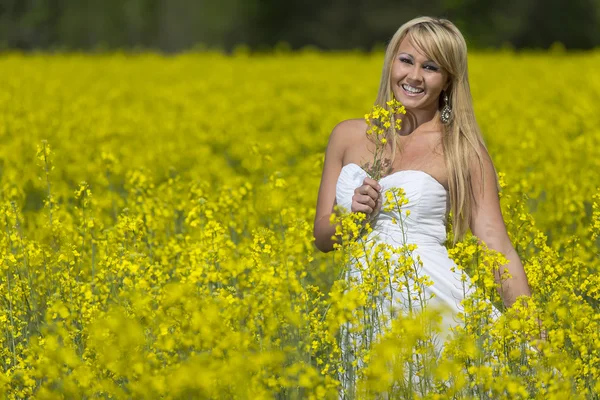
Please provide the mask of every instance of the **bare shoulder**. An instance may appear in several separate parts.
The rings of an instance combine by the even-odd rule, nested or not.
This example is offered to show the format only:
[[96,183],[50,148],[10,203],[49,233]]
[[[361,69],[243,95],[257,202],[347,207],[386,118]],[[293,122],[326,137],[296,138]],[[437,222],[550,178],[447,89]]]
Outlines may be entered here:
[[335,126],[332,132],[332,135],[340,136],[344,138],[344,140],[352,140],[361,137],[365,134],[367,127],[366,120],[357,118],[355,119],[350,119],[342,121]]
[[481,171],[481,168],[486,169],[490,169],[495,170],[493,162],[488,150],[484,143],[480,141],[478,150],[481,158],[477,157],[477,153],[473,153],[470,161],[471,163],[471,168]]
[[479,145],[479,149],[480,158],[473,154],[471,161],[471,173],[472,181],[476,189],[481,192],[487,187],[495,188],[496,192],[499,190],[497,172],[491,156],[487,148],[482,141]]
[[350,119],[342,121],[335,126],[331,134],[329,142],[329,147],[334,147],[337,152],[343,155],[348,147],[357,141],[364,137],[367,127],[366,122],[362,119]]

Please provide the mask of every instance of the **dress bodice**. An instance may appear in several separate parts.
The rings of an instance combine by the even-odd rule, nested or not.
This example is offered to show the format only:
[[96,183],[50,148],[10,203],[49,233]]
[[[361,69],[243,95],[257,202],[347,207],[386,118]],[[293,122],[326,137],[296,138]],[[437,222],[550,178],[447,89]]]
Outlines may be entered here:
[[[393,219],[400,220],[400,216],[398,210],[386,211],[382,210],[376,215],[371,223],[373,227],[372,235],[392,245],[416,244],[420,247],[427,246],[442,246],[446,239],[446,222],[449,209],[449,198],[447,190],[433,177],[424,171],[416,170],[401,170],[380,179],[381,191],[385,203],[385,191],[395,187],[400,187],[404,189],[408,203],[402,206],[401,210],[410,210],[410,216],[402,216],[403,224],[394,224]],[[338,204],[350,211],[354,190],[362,185],[365,177],[369,176],[365,170],[355,163],[349,163],[342,168],[336,187],[336,200]]]

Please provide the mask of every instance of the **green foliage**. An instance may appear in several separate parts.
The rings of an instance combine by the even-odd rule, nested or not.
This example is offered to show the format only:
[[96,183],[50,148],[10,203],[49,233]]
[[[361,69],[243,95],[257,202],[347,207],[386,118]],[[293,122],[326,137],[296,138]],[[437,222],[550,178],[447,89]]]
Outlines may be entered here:
[[0,6],[0,47],[31,49],[35,48],[54,49],[158,49],[169,52],[194,48],[200,45],[229,51],[239,44],[246,44],[257,50],[272,49],[282,43],[288,43],[294,50],[311,44],[324,49],[358,49],[369,50],[379,44],[387,42],[395,30],[405,21],[423,14],[449,18],[462,30],[470,45],[477,48],[500,47],[509,44],[517,48],[548,48],[552,43],[561,42],[568,48],[592,48],[600,43],[600,3],[596,0],[571,0],[566,8],[563,0],[494,0],[484,1],[462,0],[360,0],[344,1],[292,0],[283,2],[270,0],[106,0],[101,2],[72,0],[40,0],[33,2],[6,0]]

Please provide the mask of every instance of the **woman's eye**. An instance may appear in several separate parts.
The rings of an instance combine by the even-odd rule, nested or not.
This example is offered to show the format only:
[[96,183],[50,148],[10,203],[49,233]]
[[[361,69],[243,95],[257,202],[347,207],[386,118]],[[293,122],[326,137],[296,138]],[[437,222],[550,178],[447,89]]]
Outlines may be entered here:
[[423,67],[432,71],[437,71],[440,69],[436,66],[432,65],[426,65]]
[[401,56],[400,61],[402,62],[412,64],[411,60],[406,58],[402,58]]

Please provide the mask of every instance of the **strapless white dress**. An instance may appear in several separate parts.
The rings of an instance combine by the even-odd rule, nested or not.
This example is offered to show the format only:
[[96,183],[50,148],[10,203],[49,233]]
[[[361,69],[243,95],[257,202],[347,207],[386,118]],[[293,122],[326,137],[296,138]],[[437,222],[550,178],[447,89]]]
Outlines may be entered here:
[[[412,253],[422,261],[421,271],[432,279],[433,285],[426,288],[426,294],[435,294],[429,303],[445,306],[456,313],[462,309],[460,303],[465,296],[465,286],[461,279],[461,271],[455,268],[455,263],[449,258],[447,250],[444,244],[446,239],[446,222],[450,204],[448,193],[444,186],[428,173],[418,170],[400,170],[379,180],[382,189],[380,193],[384,196],[385,191],[394,187],[400,187],[404,189],[408,204],[402,206],[401,210],[410,210],[408,217],[399,215],[397,210],[387,212],[382,210],[370,221],[374,231],[365,240],[374,240],[386,243],[395,247],[414,243],[418,248]],[[355,189],[363,184],[364,178],[369,175],[358,164],[350,163],[342,168],[336,187],[336,200],[338,205],[350,210]],[[404,223],[402,228],[392,220],[404,218]],[[351,274],[357,271],[350,271]]]
[[[475,291],[469,277],[460,270],[449,256],[445,246],[446,236],[446,225],[450,205],[449,194],[445,187],[432,176],[422,170],[401,170],[380,179],[381,194],[385,203],[385,192],[393,188],[403,188],[408,202],[397,209],[390,211],[381,210],[370,222],[373,231],[357,240],[368,242],[383,243],[395,248],[410,244],[418,246],[410,254],[421,275],[427,275],[433,283],[423,288],[427,299],[426,306],[445,311],[442,315],[441,333],[432,338],[435,354],[439,355],[450,332],[450,328],[462,323],[458,315],[463,309],[461,302]],[[356,368],[360,369],[364,364],[357,351],[356,338],[362,348],[369,347],[378,339],[368,335],[356,334],[348,322],[342,328],[340,333],[342,356],[346,365],[354,365],[353,372],[347,370],[340,378],[344,389],[339,398],[347,398],[343,393],[352,392],[356,379]],[[338,205],[350,210],[355,189],[363,184],[364,178],[370,175],[357,164],[349,163],[342,168],[336,187],[336,200]],[[361,282],[369,272],[364,255],[349,262],[345,276]],[[394,296],[383,303],[394,303],[392,307],[400,312],[407,309],[407,299],[409,294],[403,285],[391,285]],[[383,334],[390,324],[390,320],[377,326],[377,334]],[[492,319],[496,319],[501,313],[490,303]],[[351,336],[353,341],[343,340],[344,335]],[[410,215],[399,215],[409,209]],[[398,314],[394,311],[390,313],[392,319]],[[417,311],[421,308],[410,306],[411,310]],[[402,218],[402,225],[394,223]],[[373,327],[372,320],[368,326]]]
[[[450,205],[448,193],[441,183],[424,171],[416,170],[401,170],[380,179],[381,195],[385,203],[385,192],[393,188],[402,188],[409,202],[391,211],[382,210],[370,221],[373,231],[357,240],[372,243],[384,243],[395,249],[412,243],[417,246],[409,255],[421,276],[426,275],[434,282],[430,285],[422,287],[427,303],[420,302],[422,306],[441,308],[445,310],[441,324],[442,334],[432,338],[437,355],[442,351],[445,338],[450,332],[449,328],[459,322],[457,315],[462,309],[461,302],[470,292],[468,283],[461,280],[462,274],[450,258],[444,244],[446,240],[446,223]],[[408,297],[412,295],[406,287],[412,287],[412,280],[410,285],[391,285],[385,289],[386,293],[392,292],[391,299],[383,300],[376,296],[371,306],[377,309],[376,316],[366,325],[377,332],[365,334],[363,328],[347,323],[342,326],[340,332],[340,344],[345,372],[340,375],[343,390],[340,394],[340,398],[348,398],[346,394],[354,392],[358,372],[364,365],[361,355],[363,350],[371,347],[380,335],[384,334],[391,324],[391,320],[404,310],[418,311],[422,308],[408,301]],[[352,197],[356,188],[362,185],[364,180],[369,174],[357,164],[349,163],[342,168],[336,187],[336,203],[347,210],[351,210]],[[354,282],[373,281],[373,278],[365,275],[371,274],[366,258],[374,259],[375,254],[368,254],[352,260],[346,265],[345,278]],[[403,224],[393,223],[402,219]],[[407,217],[405,211],[410,209],[410,213]]]

